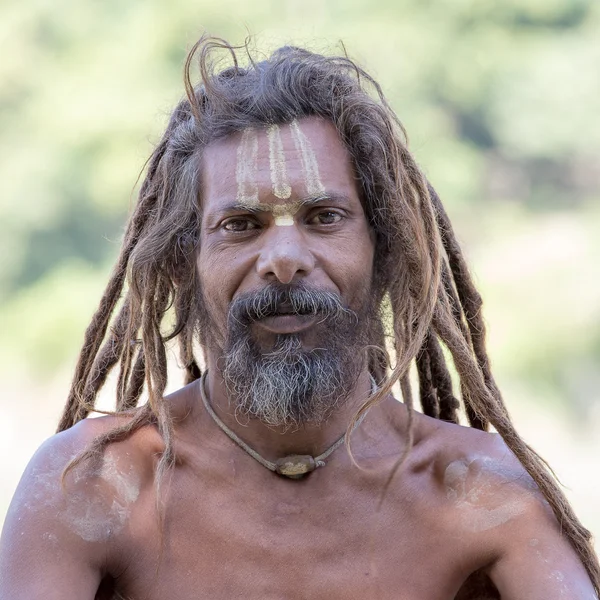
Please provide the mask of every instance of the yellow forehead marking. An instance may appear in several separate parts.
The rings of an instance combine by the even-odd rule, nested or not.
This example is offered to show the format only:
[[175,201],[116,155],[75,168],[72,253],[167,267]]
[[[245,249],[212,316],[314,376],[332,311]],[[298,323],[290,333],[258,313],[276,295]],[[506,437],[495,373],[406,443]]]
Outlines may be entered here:
[[286,199],[290,197],[291,193],[291,188],[287,176],[287,172],[285,159],[279,126],[275,124],[269,126],[266,131],[269,145],[269,153],[270,165],[272,188],[274,196],[281,199]]
[[305,178],[306,191],[309,196],[318,194],[322,194],[326,191],[320,179],[317,159],[309,139],[306,136],[301,129],[296,119],[290,123],[290,127],[296,150],[300,156]]
[[257,205],[259,201],[257,178],[258,166],[258,139],[256,129],[250,128],[243,129],[241,140],[237,150],[236,179],[238,188],[237,197],[238,203],[253,206]]
[[274,220],[274,224],[277,226],[293,226],[294,224],[294,220],[293,216],[289,215],[284,215],[286,216],[275,217]]
[[290,226],[294,225],[294,216],[300,207],[300,203],[296,202],[294,203],[273,205],[270,207],[274,218],[274,224],[277,226]]
[[301,208],[302,204],[301,202],[294,202],[283,204],[271,204],[249,203],[240,203],[240,207],[246,207],[250,209],[267,212],[271,212],[274,218],[275,225],[280,226],[289,226],[294,224],[294,217],[297,211]]

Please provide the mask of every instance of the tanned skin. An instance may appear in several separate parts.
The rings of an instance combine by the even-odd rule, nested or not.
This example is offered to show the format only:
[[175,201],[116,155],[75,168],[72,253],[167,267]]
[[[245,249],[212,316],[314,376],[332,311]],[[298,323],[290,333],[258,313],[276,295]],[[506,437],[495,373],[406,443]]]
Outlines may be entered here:
[[[364,600],[369,599],[452,600],[470,574],[483,569],[506,600],[592,600],[595,596],[587,574],[531,480],[498,436],[416,415],[414,448],[381,501],[384,484],[405,443],[406,408],[391,397],[372,409],[351,438],[357,467],[342,447],[322,467],[301,480],[287,480],[267,470],[230,440],[215,424],[201,403],[197,381],[169,396],[175,420],[177,465],[162,486],[163,502],[157,509],[155,466],[163,444],[159,435],[150,425],[107,449],[104,468],[78,468],[60,488],[60,473],[71,457],[85,448],[94,437],[122,422],[123,417],[89,418],[47,441],[33,458],[17,490],[4,527],[0,560],[0,597],[12,600],[91,600],[116,596],[134,600],[253,600]],[[269,207],[306,199],[304,173],[287,126],[280,130],[292,195],[285,201],[273,195],[268,152],[259,152],[257,178],[261,211],[235,210],[238,134],[208,146],[203,157],[203,221],[197,265],[217,340],[225,335],[227,307],[239,293],[258,290],[271,282],[297,282],[338,293],[350,308],[358,310],[368,293],[374,258],[374,241],[363,212],[348,154],[332,124],[314,118],[299,122],[315,152],[325,193],[320,201],[293,210],[293,225],[278,225]],[[290,453],[319,455],[343,433],[358,405],[367,398],[371,386],[364,369],[348,401],[324,425],[285,432],[254,421],[238,423],[234,417],[235,399],[228,400],[218,366],[219,348],[206,347],[209,370],[207,389],[211,404],[226,423],[264,457],[273,460]],[[267,349],[276,332],[296,331],[308,349],[317,323],[278,317],[268,325],[256,324],[253,333]],[[265,148],[265,132],[260,130],[258,148]]]

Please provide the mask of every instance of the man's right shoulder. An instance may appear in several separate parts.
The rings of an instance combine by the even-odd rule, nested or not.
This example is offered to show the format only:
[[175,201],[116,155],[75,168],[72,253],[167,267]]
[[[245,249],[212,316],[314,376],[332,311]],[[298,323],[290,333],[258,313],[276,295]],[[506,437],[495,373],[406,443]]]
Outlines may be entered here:
[[[111,540],[123,529],[132,506],[143,491],[152,486],[154,457],[160,450],[160,439],[154,427],[143,428],[121,442],[112,443],[80,462],[70,464],[92,447],[96,439],[127,422],[128,417],[113,416],[85,419],[69,429],[54,435],[44,442],[33,456],[23,475],[11,504],[7,518],[8,525],[15,514],[18,522],[30,524],[34,529],[46,529],[41,535],[52,541],[82,540],[86,542],[101,542]],[[54,533],[46,531],[53,521]]]
[[[128,530],[128,524],[136,503],[152,493],[154,453],[161,450],[153,427],[142,428],[125,440],[112,444],[68,469],[71,462],[92,447],[98,437],[126,423],[127,417],[108,416],[84,420],[66,431],[56,434],[44,442],[33,456],[20,481],[6,516],[0,546],[0,595],[18,598],[93,598],[102,573],[109,572]],[[48,595],[48,588],[54,588],[54,595]]]
[[[84,419],[65,431],[55,434],[42,443],[32,458],[25,475],[32,470],[36,472],[43,470],[49,473],[63,472],[69,463],[92,448],[97,439],[127,424],[134,417],[127,415],[106,415],[104,416]],[[77,480],[101,469],[106,462],[116,461],[123,462],[127,456],[132,466],[137,466],[140,473],[144,470],[144,464],[153,454],[161,451],[163,445],[156,429],[149,425],[132,432],[121,441],[106,444],[103,451],[97,452],[74,469],[72,479]]]

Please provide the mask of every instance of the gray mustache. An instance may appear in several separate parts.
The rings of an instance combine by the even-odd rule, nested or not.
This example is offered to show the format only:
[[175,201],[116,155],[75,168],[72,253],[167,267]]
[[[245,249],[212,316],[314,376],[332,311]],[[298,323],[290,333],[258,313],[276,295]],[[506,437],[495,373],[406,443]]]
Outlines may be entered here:
[[332,292],[307,288],[302,285],[287,286],[283,285],[270,285],[262,290],[244,294],[235,299],[230,306],[229,312],[230,318],[244,325],[269,317],[284,314],[316,316],[323,320],[328,319],[357,319],[356,313],[346,307],[339,295]]

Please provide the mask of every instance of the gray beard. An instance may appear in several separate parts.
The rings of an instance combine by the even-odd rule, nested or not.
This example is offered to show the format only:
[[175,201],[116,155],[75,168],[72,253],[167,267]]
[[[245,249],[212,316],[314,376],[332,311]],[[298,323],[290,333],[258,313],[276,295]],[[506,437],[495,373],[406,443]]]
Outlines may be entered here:
[[305,424],[321,425],[348,397],[362,369],[365,360],[364,321],[343,306],[337,297],[331,294],[300,289],[297,294],[285,295],[287,301],[292,300],[305,311],[307,301],[315,314],[323,315],[323,320],[316,326],[321,328],[319,348],[305,350],[298,334],[278,335],[273,349],[267,352],[261,350],[251,334],[247,323],[269,312],[264,308],[269,302],[278,303],[270,298],[251,298],[247,301],[249,315],[245,314],[245,309],[230,311],[227,346],[223,354],[223,375],[230,398],[235,404],[236,415],[256,419],[272,427],[297,428]]

